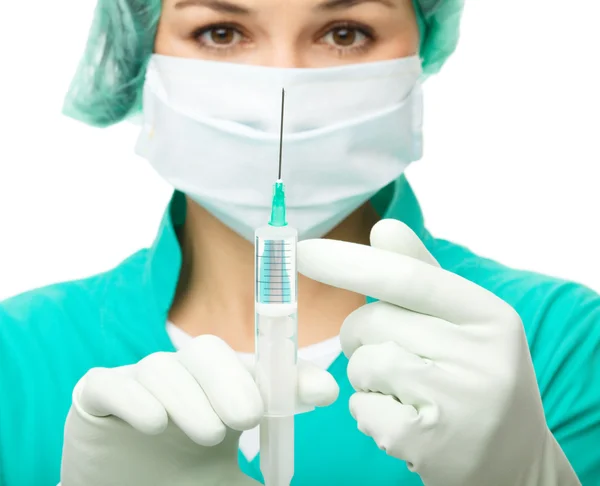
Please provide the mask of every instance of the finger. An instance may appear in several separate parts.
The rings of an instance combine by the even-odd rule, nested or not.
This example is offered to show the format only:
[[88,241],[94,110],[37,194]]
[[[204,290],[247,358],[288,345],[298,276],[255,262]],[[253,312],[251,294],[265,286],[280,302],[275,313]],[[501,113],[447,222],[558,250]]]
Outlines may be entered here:
[[459,327],[440,319],[408,310],[382,301],[378,301],[363,306],[354,311],[345,319],[340,332],[340,342],[344,353],[348,358],[362,345],[394,342],[413,354],[436,361],[448,356],[448,342],[455,342],[460,331]]
[[80,407],[84,412],[97,417],[116,416],[140,432],[147,435],[155,435],[164,431],[168,423],[167,413],[160,402],[128,373],[123,373],[116,369],[95,368],[89,371],[77,386],[74,393],[74,403]]
[[500,305],[499,299],[491,293],[459,276],[410,257],[363,245],[333,240],[319,239],[298,242],[298,270],[309,278],[322,283],[388,302],[412,311],[437,317],[456,324],[463,323],[480,322],[491,318],[495,319],[503,310],[506,304]]
[[432,395],[435,391],[436,382],[435,375],[435,364],[410,353],[395,343],[389,342],[381,344],[360,346],[349,360],[347,372],[350,383],[356,391],[369,392],[376,392],[395,397],[401,403],[414,406],[417,410],[422,406],[433,402]]
[[252,429],[258,424],[264,413],[264,406],[257,386],[249,372],[233,350],[220,338],[210,335],[203,335],[194,339],[190,345],[178,352],[178,359],[192,375],[202,388],[216,413],[227,426],[235,430],[242,431]]
[[339,386],[333,377],[330,373],[307,361],[298,360],[298,398],[301,403],[310,407],[322,407],[330,405],[338,398],[339,392]]
[[421,421],[418,413],[412,406],[401,404],[392,397],[375,393],[367,393],[359,392],[351,396],[349,404],[351,414],[357,422],[358,429],[367,436],[373,438],[378,447],[389,455],[411,463],[414,456],[410,454],[419,448]]
[[155,353],[143,359],[136,367],[136,379],[143,386],[163,405],[172,421],[194,442],[203,446],[213,446],[222,442],[226,433],[226,428],[213,409],[206,395],[194,377],[178,362],[174,353]]
[[[301,413],[313,411],[315,407],[325,407],[335,402],[339,395],[339,386],[331,374],[308,361],[299,359],[297,364],[298,374],[298,380],[297,384],[298,390],[296,413]],[[241,360],[244,364],[250,373],[254,376],[254,357],[250,356],[240,356]]]
[[250,375],[255,379],[255,363],[256,359],[254,354],[246,353],[241,354],[237,354],[238,358]]
[[439,264],[426,248],[418,236],[404,223],[398,220],[392,219],[383,219],[374,225],[371,231],[370,238],[372,248],[373,247],[414,258],[428,264],[439,267]]

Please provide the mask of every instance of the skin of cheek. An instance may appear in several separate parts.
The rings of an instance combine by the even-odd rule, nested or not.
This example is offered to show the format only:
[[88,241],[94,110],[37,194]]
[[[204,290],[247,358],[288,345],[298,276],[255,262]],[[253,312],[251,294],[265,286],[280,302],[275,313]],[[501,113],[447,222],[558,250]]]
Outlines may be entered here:
[[[211,23],[214,19],[212,15],[207,16],[197,13],[183,14],[174,10],[175,0],[165,0],[155,39],[155,53],[177,57],[228,61],[249,64],[283,67],[322,67],[385,60],[409,56],[418,53],[419,35],[412,0],[395,0],[401,2],[393,15],[398,17],[398,31],[388,28],[381,41],[377,40],[375,45],[363,53],[341,56],[321,45],[308,45],[301,43],[293,36],[277,34],[280,40],[276,40],[273,32],[266,32],[266,36],[272,36],[274,39],[262,40],[257,47],[251,47],[243,52],[237,52],[231,56],[223,56],[206,52],[191,36],[192,31],[206,23]],[[299,10],[294,17],[298,19],[296,28],[299,33],[305,28],[301,13],[306,13]],[[365,24],[374,26],[378,30],[377,22],[369,23]],[[290,17],[288,11],[286,15],[288,22]],[[303,10],[310,10],[307,5]],[[345,17],[342,12],[341,21]]]

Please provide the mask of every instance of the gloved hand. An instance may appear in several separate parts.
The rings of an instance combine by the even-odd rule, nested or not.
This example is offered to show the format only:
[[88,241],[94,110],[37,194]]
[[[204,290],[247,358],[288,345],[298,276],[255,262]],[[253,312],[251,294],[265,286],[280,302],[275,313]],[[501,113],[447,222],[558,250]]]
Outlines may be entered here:
[[[225,342],[215,336],[205,335],[194,339],[190,345],[175,353],[154,353],[134,365],[111,369],[94,369],[87,373],[75,387],[72,406],[66,422],[61,477],[61,486],[248,486],[258,484],[238,470],[238,440],[241,432],[255,427],[263,416],[263,404],[252,374],[252,363],[244,363]],[[298,376],[298,397],[301,404],[312,406],[327,406],[338,397],[338,385],[330,374],[308,363],[300,362]]]
[[392,456],[406,461],[409,468],[419,474],[426,486],[571,486],[580,484],[563,452],[548,429],[522,322],[514,309],[487,290],[441,268],[414,233],[401,222],[383,219],[371,232],[371,247],[329,240],[310,240],[299,243],[298,268],[301,273],[319,282],[379,299],[358,309],[345,320],[341,332],[342,349],[349,359],[348,377],[356,392],[350,399],[350,410],[361,431],[374,439],[378,446]]

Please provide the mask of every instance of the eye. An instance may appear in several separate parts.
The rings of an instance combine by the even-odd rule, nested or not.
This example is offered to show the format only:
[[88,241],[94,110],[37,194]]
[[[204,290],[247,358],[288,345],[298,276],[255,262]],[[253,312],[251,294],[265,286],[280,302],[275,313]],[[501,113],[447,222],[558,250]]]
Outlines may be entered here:
[[357,48],[363,46],[371,40],[372,36],[367,32],[357,27],[351,26],[339,26],[330,30],[323,38],[323,42],[332,46],[332,47],[344,49],[353,48]]
[[232,47],[244,40],[244,36],[239,30],[232,26],[223,25],[206,27],[197,32],[195,36],[202,45],[211,48],[227,48]]

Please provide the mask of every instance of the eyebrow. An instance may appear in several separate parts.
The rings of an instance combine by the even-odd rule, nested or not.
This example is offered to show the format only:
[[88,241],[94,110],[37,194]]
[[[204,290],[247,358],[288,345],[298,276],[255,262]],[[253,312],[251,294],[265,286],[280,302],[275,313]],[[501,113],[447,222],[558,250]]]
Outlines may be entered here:
[[[218,12],[241,15],[247,15],[253,12],[247,8],[225,0],[180,0],[175,6],[176,9],[180,9],[193,6],[203,6]],[[347,9],[365,3],[378,3],[386,6],[390,8],[396,8],[392,0],[327,0],[316,6],[316,10],[328,11]]]
[[348,9],[355,6],[366,3],[377,3],[381,4],[390,8],[395,8],[396,6],[393,2],[393,0],[327,0],[322,3],[316,6],[316,9],[323,11],[328,11],[337,10]]
[[201,6],[206,7],[218,12],[239,15],[248,15],[252,13],[251,9],[223,0],[182,0],[175,4],[175,9],[180,9],[193,6]]

